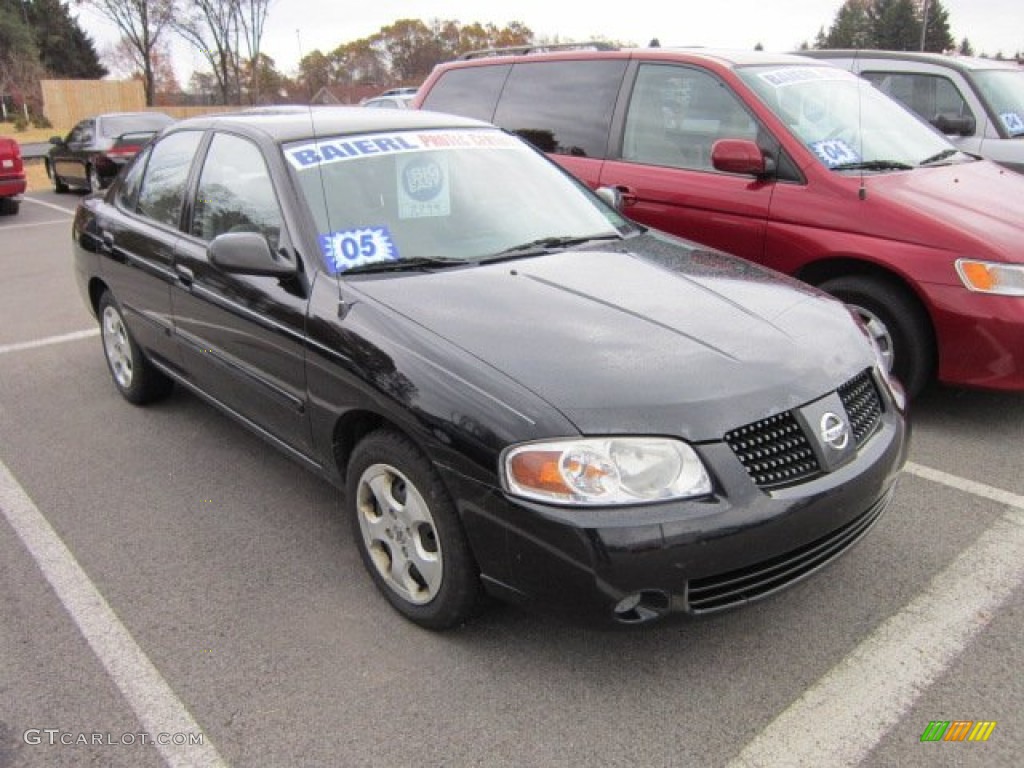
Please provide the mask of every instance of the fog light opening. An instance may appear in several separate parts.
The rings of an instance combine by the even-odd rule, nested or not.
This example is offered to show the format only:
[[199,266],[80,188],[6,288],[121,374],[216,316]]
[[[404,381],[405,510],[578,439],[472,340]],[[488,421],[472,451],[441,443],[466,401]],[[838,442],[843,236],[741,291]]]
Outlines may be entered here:
[[655,590],[644,590],[626,596],[619,601],[613,609],[613,614],[616,621],[626,624],[639,624],[655,620],[667,613],[670,602],[669,597],[666,593]]

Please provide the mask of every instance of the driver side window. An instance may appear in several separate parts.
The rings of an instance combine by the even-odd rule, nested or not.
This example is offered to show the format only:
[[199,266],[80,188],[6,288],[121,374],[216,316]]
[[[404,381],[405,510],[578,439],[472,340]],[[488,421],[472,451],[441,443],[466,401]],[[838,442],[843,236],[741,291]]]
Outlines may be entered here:
[[669,167],[712,171],[711,148],[715,141],[726,138],[757,139],[757,123],[727,87],[705,72],[693,68],[663,65],[641,65],[626,118],[622,156],[624,160]]
[[206,241],[229,232],[258,232],[264,235],[275,252],[278,248],[282,225],[282,218],[267,167],[258,147],[250,141],[230,134],[217,133],[211,142],[200,178],[191,226],[191,234]]

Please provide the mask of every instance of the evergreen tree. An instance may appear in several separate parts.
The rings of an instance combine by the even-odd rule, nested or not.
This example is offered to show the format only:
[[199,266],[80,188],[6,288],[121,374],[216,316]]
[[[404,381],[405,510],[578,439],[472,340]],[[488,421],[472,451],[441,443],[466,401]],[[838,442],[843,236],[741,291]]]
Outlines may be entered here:
[[79,24],[77,18],[71,16],[68,5],[58,0],[32,0],[25,7],[27,18],[34,32],[41,63],[53,77],[71,79],[99,79],[109,73],[101,63],[92,41]]
[[918,50],[920,45],[921,23],[914,0],[875,0],[870,10],[873,26],[876,48],[883,50],[907,51]]
[[824,39],[824,44],[816,47],[833,49],[842,48],[878,48],[875,41],[873,21],[870,14],[871,0],[846,0],[837,12],[835,20]]
[[948,13],[939,0],[928,0],[927,7],[927,25],[925,31],[925,41],[924,50],[934,52],[942,52],[955,49],[957,44],[950,31]]

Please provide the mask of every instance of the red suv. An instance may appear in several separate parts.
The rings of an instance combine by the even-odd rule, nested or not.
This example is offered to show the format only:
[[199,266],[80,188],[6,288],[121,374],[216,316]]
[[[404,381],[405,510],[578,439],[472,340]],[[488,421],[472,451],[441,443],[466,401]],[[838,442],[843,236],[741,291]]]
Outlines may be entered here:
[[18,212],[22,196],[26,190],[26,179],[19,145],[17,141],[7,137],[0,137],[0,215],[12,215]]
[[798,56],[765,53],[656,48],[617,50],[588,50],[473,56],[439,66],[421,87],[413,106],[485,119],[528,139],[593,188],[604,187],[636,221],[784,271],[843,299],[858,313],[910,393],[917,394],[930,380],[996,389],[1024,390],[1024,177],[961,151],[890,98],[847,71]]

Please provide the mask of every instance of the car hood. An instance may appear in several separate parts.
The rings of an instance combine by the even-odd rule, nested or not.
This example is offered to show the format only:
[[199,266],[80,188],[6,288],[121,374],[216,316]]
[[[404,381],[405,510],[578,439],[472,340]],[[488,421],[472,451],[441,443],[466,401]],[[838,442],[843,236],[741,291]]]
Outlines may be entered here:
[[[1024,176],[990,161],[985,160],[944,166],[931,167],[873,177],[870,182],[869,196],[882,195],[901,209],[902,215],[897,217],[905,231],[897,237],[909,242],[917,242],[967,255],[1020,262],[1020,244],[1024,237],[1024,230],[1019,211],[1007,201],[1024,199]],[[922,241],[923,233],[928,233],[927,242]]]
[[718,439],[727,429],[800,405],[828,393],[875,361],[867,340],[842,305],[815,290],[745,261],[689,246],[660,235],[646,234],[609,249],[565,251],[503,263],[450,269],[429,273],[357,277],[358,290],[515,380],[558,409],[584,433],[659,432],[695,439]]

